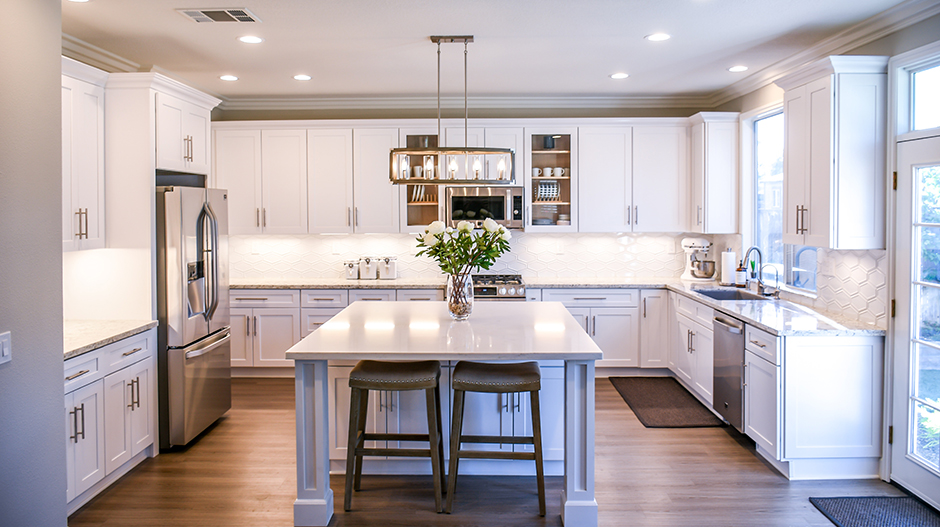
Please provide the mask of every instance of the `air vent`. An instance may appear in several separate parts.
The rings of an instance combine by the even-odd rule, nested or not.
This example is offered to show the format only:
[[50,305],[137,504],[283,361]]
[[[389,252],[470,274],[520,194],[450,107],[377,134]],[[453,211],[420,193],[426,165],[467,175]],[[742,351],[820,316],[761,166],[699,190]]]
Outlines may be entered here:
[[230,22],[253,23],[261,23],[260,19],[245,8],[230,8],[228,9],[177,9],[177,12],[198,23]]

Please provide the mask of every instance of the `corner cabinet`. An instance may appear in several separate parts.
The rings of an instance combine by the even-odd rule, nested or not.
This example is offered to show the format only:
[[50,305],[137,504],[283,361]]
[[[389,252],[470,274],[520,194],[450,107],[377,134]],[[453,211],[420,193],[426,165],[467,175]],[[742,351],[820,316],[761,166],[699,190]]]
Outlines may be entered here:
[[703,112],[691,116],[691,189],[690,232],[716,234],[737,232],[738,188],[738,112]]
[[70,59],[62,57],[62,229],[63,251],[105,248],[105,195],[104,138],[105,84],[109,74]]
[[576,127],[538,128],[525,128],[525,156],[529,166],[524,175],[526,199],[525,230],[529,232],[578,232],[578,131]]
[[775,81],[784,91],[785,132],[783,242],[843,250],[880,249],[885,248],[885,182],[887,57],[865,56],[831,56]]

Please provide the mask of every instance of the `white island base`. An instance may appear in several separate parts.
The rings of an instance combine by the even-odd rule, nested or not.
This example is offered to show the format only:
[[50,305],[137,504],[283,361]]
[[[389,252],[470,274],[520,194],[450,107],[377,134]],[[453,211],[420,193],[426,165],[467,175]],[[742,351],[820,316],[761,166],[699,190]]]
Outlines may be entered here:
[[333,494],[329,485],[329,360],[484,360],[507,361],[534,360],[564,360],[565,443],[564,448],[564,489],[561,496],[562,521],[569,526],[596,526],[598,521],[594,482],[594,362],[602,357],[601,351],[562,305],[554,302],[532,303],[489,302],[477,304],[470,319],[463,322],[451,321],[444,302],[390,302],[374,303],[358,302],[349,307],[290,349],[286,357],[295,360],[298,492],[294,507],[294,526],[326,526],[333,515]]

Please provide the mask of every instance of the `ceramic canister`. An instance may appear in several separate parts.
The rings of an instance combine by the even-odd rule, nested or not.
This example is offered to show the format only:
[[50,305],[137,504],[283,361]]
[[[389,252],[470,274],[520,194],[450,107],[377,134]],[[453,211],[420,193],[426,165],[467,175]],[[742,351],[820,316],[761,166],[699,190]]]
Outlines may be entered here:
[[348,280],[355,280],[359,278],[359,262],[356,260],[346,260],[343,265],[345,278]]
[[378,263],[378,279],[397,279],[397,257],[391,256],[385,257],[379,258]]
[[359,279],[376,279],[377,277],[378,258],[374,257],[362,257],[359,261]]

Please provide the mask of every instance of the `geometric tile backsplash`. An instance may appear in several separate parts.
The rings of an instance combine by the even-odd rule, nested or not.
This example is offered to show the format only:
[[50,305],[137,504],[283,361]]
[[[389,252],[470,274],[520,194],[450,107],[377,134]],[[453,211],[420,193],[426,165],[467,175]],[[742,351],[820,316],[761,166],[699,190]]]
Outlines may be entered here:
[[[510,252],[500,257],[489,273],[516,273],[533,278],[578,277],[603,278],[678,277],[684,269],[684,254],[679,243],[687,234],[607,234],[603,233],[539,234],[514,231]],[[354,234],[350,235],[299,235],[229,236],[231,278],[240,279],[263,278],[290,279],[343,277],[343,261],[356,260],[363,256],[397,256],[399,276],[403,278],[429,278],[439,276],[440,272],[435,262],[426,257],[416,257],[415,236],[410,234]],[[785,293],[781,295],[784,299],[805,305],[821,312],[829,312],[885,328],[887,324],[887,251],[835,251],[819,249],[819,269],[817,273],[817,298]],[[719,252],[730,246],[741,255],[740,235],[707,236],[715,245],[709,256],[717,260]]]

